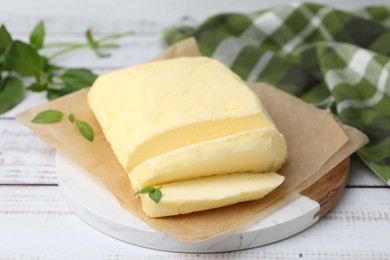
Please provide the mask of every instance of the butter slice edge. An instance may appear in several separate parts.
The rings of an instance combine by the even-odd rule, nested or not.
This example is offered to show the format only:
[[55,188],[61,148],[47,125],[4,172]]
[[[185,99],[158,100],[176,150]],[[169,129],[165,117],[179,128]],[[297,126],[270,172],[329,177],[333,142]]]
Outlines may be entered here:
[[161,200],[157,203],[150,199],[148,194],[141,194],[142,206],[143,212],[150,217],[154,218],[177,215],[218,208],[242,202],[256,200],[262,198],[283,183],[284,177],[276,173],[273,172],[269,173],[247,173],[213,176],[183,181],[162,185],[160,189],[162,193]]
[[188,179],[232,173],[253,172],[261,173],[277,171],[286,160],[287,148],[283,135],[273,128],[262,128],[260,129],[252,130],[239,133],[225,137],[190,145],[150,159],[144,162],[128,174],[133,190],[137,191],[141,188]]

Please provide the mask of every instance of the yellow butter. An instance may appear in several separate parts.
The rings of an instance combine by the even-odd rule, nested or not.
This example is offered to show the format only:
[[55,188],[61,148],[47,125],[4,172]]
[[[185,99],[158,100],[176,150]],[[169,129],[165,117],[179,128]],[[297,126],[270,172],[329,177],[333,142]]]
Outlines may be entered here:
[[246,131],[265,127],[270,128],[276,128],[267,114],[257,96],[247,87],[243,81],[220,62],[206,57],[183,58],[154,62],[124,69],[100,76],[95,82],[88,95],[88,102],[98,121],[119,162],[127,172],[149,159],[182,147]]
[[282,135],[274,128],[260,128],[239,133],[216,139],[189,145],[147,160],[135,168],[128,174],[134,191],[147,186],[153,186],[181,180],[221,174],[247,172],[255,172],[259,173],[275,171],[279,169],[285,160],[287,150],[285,141]]
[[260,199],[281,184],[285,178],[273,172],[279,169],[286,159],[287,150],[286,143],[257,97],[239,77],[218,61],[205,57],[181,58],[150,63],[120,70],[101,76],[96,80],[88,95],[88,103],[100,125],[118,160],[128,174],[134,191],[147,186],[161,187],[163,195],[158,205],[145,194],[140,195],[144,212],[151,217],[169,216],[216,208],[245,201]]
[[262,174],[250,173],[243,173],[239,174],[235,174],[214,176],[177,182],[169,184],[162,185],[161,189],[162,195],[161,200],[157,203],[150,199],[147,193],[140,195],[142,202],[142,208],[145,214],[152,218],[184,214],[199,211],[217,208],[246,201],[260,199],[280,185],[283,181],[284,177],[275,173],[266,173]]

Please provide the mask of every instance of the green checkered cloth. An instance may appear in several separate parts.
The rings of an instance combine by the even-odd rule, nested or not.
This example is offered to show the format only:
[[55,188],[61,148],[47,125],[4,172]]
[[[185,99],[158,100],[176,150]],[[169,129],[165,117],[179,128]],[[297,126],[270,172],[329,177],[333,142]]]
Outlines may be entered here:
[[250,82],[257,81],[267,82],[316,106],[331,111],[344,123],[358,128],[369,137],[370,143],[356,152],[368,166],[384,181],[390,185],[390,33],[390,6],[367,7],[350,13],[319,4],[303,3],[288,4],[249,14],[233,13],[216,15],[206,20],[197,28],[186,26],[168,28],[163,34],[165,42],[172,44],[188,37],[196,37],[201,53],[222,61],[245,80]]

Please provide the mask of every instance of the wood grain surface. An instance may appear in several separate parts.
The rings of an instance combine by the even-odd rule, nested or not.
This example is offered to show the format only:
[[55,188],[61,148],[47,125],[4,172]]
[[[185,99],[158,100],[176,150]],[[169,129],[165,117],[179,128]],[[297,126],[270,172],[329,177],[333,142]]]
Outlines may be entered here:
[[320,204],[320,210],[316,216],[322,218],[331,210],[341,197],[344,191],[346,186],[349,173],[350,165],[350,158],[347,158],[321,178],[311,186],[304,190],[301,194],[310,198],[316,201]]

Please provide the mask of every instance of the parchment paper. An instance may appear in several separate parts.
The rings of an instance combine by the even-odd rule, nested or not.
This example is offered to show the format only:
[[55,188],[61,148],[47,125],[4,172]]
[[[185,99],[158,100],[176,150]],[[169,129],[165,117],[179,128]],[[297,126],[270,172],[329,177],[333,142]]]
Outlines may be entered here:
[[[16,116],[19,121],[30,128],[47,143],[69,156],[102,182],[115,196],[123,208],[141,219],[153,228],[185,241],[192,242],[205,240],[218,235],[240,229],[262,218],[315,182],[344,159],[367,142],[366,137],[357,130],[350,128],[345,132],[329,113],[312,107],[294,97],[266,84],[251,84],[251,88],[259,95],[263,103],[279,129],[285,136],[288,148],[288,160],[279,172],[286,177],[285,182],[265,198],[261,200],[237,204],[217,209],[177,216],[154,219],[147,217],[142,211],[140,201],[134,196],[126,173],[119,164],[104,136],[100,127],[88,106],[86,100],[88,89],[85,89],[23,112]],[[62,122],[50,125],[38,125],[30,122],[38,112],[49,109],[54,109],[66,112],[71,111],[81,120],[87,121],[95,131],[95,140],[91,143],[84,139],[74,126],[65,119]],[[181,56],[194,56],[199,55],[196,43],[193,39],[189,39],[172,46],[157,58],[171,58]]]

